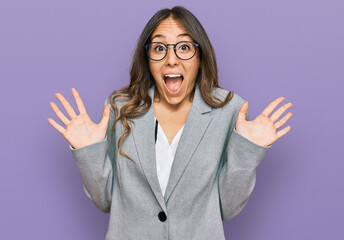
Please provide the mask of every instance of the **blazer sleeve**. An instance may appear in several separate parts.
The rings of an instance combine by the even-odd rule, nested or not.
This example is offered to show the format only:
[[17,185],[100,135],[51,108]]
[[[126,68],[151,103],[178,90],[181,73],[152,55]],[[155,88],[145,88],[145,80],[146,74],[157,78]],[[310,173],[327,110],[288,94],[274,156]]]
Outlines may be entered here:
[[[111,129],[114,116],[111,108],[109,124],[105,138],[101,141],[76,149],[69,145],[71,151],[74,158],[82,179],[84,189],[86,194],[97,207],[97,208],[106,213],[110,212],[112,196],[112,192],[115,169],[114,171],[115,154],[109,148]],[[108,99],[105,100],[104,107],[109,103]]]
[[[219,194],[222,220],[225,221],[230,220],[240,213],[246,204],[254,188],[256,179],[256,168],[261,162],[271,145],[267,146],[268,147],[257,145],[237,132],[235,128],[235,125],[239,110],[241,106],[236,111],[234,119],[234,127],[231,127],[231,133],[224,156],[223,163],[219,173],[218,183],[219,189]],[[246,120],[248,120],[248,111],[246,115]]]

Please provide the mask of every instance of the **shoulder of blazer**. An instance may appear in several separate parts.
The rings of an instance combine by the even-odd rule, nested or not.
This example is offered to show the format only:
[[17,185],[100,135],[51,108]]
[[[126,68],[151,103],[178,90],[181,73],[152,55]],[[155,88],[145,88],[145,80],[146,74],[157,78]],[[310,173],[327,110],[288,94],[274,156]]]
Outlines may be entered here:
[[[225,105],[222,108],[216,109],[213,108],[214,114],[215,115],[218,115],[215,112],[220,113],[218,116],[219,116],[225,119],[232,119],[232,121],[230,121],[230,132],[232,132],[235,126],[236,120],[240,109],[242,105],[245,101],[243,98],[234,92],[233,91],[233,96],[231,100]],[[226,97],[229,92],[228,90],[220,88],[216,88],[215,91],[215,95],[223,101]],[[245,119],[248,120],[249,118],[248,112]]]
[[[240,109],[242,105],[245,101],[243,98],[234,92],[233,91],[233,95],[232,99],[223,107],[225,108],[229,107],[238,110]],[[217,97],[221,99],[222,102],[226,97],[228,95],[229,91],[225,89],[217,87],[218,88],[214,88],[213,94]]]
[[[124,97],[117,97],[115,100],[115,102],[119,110],[128,102],[128,98]],[[112,95],[106,98],[104,103],[104,107],[110,103],[110,99],[112,101],[115,95]],[[112,108],[111,107],[111,112],[114,113],[114,109]]]

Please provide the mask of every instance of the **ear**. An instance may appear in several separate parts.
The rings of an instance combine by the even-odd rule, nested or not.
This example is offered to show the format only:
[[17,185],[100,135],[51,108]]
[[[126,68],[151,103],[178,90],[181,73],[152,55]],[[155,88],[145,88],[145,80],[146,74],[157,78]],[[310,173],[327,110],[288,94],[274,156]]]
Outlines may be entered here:
[[197,53],[199,57],[200,63],[202,59],[202,51],[200,47],[197,48]]

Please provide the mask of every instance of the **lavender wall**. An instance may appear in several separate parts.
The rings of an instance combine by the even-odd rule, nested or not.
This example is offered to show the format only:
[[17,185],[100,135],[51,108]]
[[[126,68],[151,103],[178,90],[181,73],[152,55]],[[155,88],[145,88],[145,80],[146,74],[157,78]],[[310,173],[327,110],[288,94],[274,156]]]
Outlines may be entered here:
[[342,237],[342,230],[344,210],[343,155],[343,101],[340,95],[343,88],[344,59],[344,4],[343,0],[217,1],[110,1],[70,0],[48,1],[44,0],[0,2],[0,69],[1,89],[0,100],[1,108],[0,227],[0,239],[16,239],[84,240],[105,239],[109,216],[98,210],[84,193],[80,175],[66,141],[47,121],[48,116],[58,121],[48,103],[53,101],[62,107],[53,94],[60,92],[75,106],[71,92],[72,86],[78,90],[92,119],[96,122],[100,122],[104,100],[112,91],[127,84],[130,62],[137,39],[146,22],[159,9],[180,4],[191,10],[199,19],[208,33],[217,54],[220,84],[223,88],[234,91],[249,102],[250,119],[254,118],[275,98],[283,96],[294,104],[292,108],[291,131],[273,145],[258,169],[256,186],[248,203],[240,215],[224,224],[227,239],[242,240],[338,239]]

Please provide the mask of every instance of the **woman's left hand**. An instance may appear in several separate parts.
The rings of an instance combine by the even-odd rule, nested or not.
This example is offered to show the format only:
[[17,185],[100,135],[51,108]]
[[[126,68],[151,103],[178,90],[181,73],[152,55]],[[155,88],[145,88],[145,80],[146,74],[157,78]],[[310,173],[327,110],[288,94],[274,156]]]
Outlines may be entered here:
[[266,147],[272,144],[278,139],[283,136],[291,130],[291,126],[288,126],[277,132],[277,129],[281,128],[291,117],[293,113],[288,112],[283,118],[276,122],[276,121],[286,110],[290,108],[293,104],[289,102],[281,107],[270,117],[268,117],[277,106],[279,104],[286,98],[280,97],[270,103],[258,117],[251,121],[246,121],[245,117],[248,110],[248,104],[249,103],[245,102],[240,109],[238,115],[236,122],[236,131],[240,134],[258,145]]

